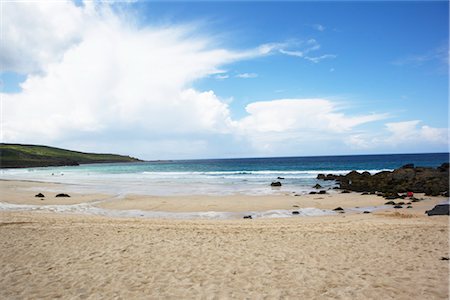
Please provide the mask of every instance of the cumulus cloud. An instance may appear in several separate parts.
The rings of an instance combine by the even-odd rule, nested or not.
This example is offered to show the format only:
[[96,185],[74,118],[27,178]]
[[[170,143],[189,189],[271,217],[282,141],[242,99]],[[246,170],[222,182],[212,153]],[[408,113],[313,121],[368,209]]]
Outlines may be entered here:
[[238,126],[242,132],[268,132],[307,131],[321,131],[344,132],[350,130],[354,127],[365,123],[383,119],[388,116],[385,114],[372,114],[357,116],[349,116],[339,111],[339,107],[330,100],[322,99],[278,99],[278,100],[254,102],[246,106],[246,110],[248,115],[238,122]]
[[[246,106],[246,110],[249,115],[234,123],[238,133],[251,140],[256,147],[274,148],[276,144],[285,146],[288,141],[295,147],[302,145],[311,140],[317,141],[334,140],[339,137],[341,138],[350,132],[354,128],[365,123],[372,122],[384,119],[389,115],[385,114],[372,114],[353,116],[343,113],[337,104],[327,99],[278,99],[278,100],[254,102]],[[291,142],[295,139],[295,143]]]
[[448,143],[448,138],[449,132],[447,128],[437,128],[426,125],[425,126],[421,120],[409,120],[411,121],[394,122],[386,123],[384,129],[377,133],[352,133],[347,141],[348,145],[355,149],[388,149],[391,151],[395,151],[398,149],[408,149],[409,151],[427,151],[430,145],[446,150]]
[[70,2],[63,1],[59,2],[50,1],[52,2],[45,2],[20,4],[12,2],[6,2],[2,3],[3,14],[2,15],[2,42],[0,48],[0,61],[3,71],[11,71],[26,74],[33,72],[39,72],[49,63],[57,61],[62,58],[65,51],[82,38],[80,30],[87,24],[82,21],[90,18],[90,10],[87,8],[79,9]]
[[396,145],[406,143],[422,142],[435,143],[447,144],[448,136],[448,129],[444,128],[435,128],[425,125],[419,125],[423,122],[420,120],[411,120],[413,121],[408,121],[388,123],[385,124],[387,131],[391,134],[388,138],[388,142]]
[[[81,6],[76,6],[71,2],[54,2],[50,4],[39,2],[9,2],[4,5],[4,39],[0,59],[8,71],[23,73],[27,75],[19,93],[3,93],[2,141],[48,144],[92,151],[119,152],[147,158],[163,158],[220,156],[225,154],[245,156],[261,154],[298,154],[305,147],[317,154],[331,141],[341,145],[343,138],[350,136],[358,126],[387,118],[387,114],[370,114],[354,115],[347,113],[335,102],[325,99],[280,99],[249,103],[246,108],[247,115],[241,118],[233,118],[228,101],[220,98],[213,90],[200,91],[193,88],[194,81],[208,77],[225,80],[229,75],[223,70],[224,66],[237,61],[280,53],[291,56],[298,56],[315,62],[310,53],[321,48],[314,38],[303,42],[300,50],[286,50],[290,43],[270,43],[238,51],[216,47],[217,43],[209,37],[199,35],[193,26],[184,25],[160,27],[140,26],[130,24],[125,17],[112,10],[108,4],[87,1]],[[424,126],[416,130],[425,139],[441,140],[442,130]],[[389,123],[387,127],[394,137],[417,125]],[[257,73],[242,73],[235,76],[242,78],[255,78]],[[327,58],[322,56],[315,57],[317,61]]]
[[[40,9],[42,3],[8,3],[8,11],[16,8],[21,14],[19,18],[7,20],[9,28],[20,28],[20,21],[26,19],[47,20],[49,34],[48,38],[55,46],[38,46],[44,41],[39,41],[37,48],[42,47],[37,53],[7,52],[18,57],[12,60],[18,62],[10,66],[11,70],[28,72],[28,78],[21,84],[22,92],[14,94],[3,94],[4,115],[2,120],[4,141],[14,141],[52,142],[80,132],[91,133],[131,130],[138,128],[149,132],[168,131],[178,133],[224,132],[229,122],[229,109],[212,91],[200,92],[190,88],[191,83],[197,79],[221,72],[219,66],[253,55],[264,55],[267,51],[253,50],[235,52],[209,46],[213,42],[194,33],[190,27],[153,28],[149,27],[137,28],[127,24],[106,6],[87,2],[87,6],[78,7],[67,1],[57,9]],[[68,39],[65,34],[68,30],[62,30],[61,35],[53,34],[60,28],[71,28],[72,24],[83,24],[77,31],[76,39]],[[40,33],[40,26],[29,26],[29,34]],[[22,49],[22,44],[14,42],[6,47]],[[36,63],[29,69],[25,68],[28,64],[26,58]],[[73,13],[66,15],[58,10],[67,10]],[[49,58],[42,57],[41,52],[48,54]],[[20,39],[17,32],[14,38]],[[21,60],[22,53],[25,57]]]

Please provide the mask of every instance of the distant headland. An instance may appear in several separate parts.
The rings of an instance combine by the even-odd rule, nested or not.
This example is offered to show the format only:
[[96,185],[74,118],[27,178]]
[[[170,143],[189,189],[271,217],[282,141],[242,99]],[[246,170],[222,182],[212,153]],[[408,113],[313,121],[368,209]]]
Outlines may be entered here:
[[37,167],[60,166],[74,166],[82,164],[99,163],[137,162],[141,162],[142,160],[128,156],[113,154],[109,154],[87,153],[63,149],[47,146],[37,145],[15,144],[0,143],[0,168],[18,168]]

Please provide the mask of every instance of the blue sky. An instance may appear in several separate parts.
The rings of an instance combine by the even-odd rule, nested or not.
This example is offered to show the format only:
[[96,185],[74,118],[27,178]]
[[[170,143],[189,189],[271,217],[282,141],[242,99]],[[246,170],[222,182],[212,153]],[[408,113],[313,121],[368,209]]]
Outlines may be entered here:
[[449,10],[447,1],[427,2],[338,2],[161,2],[143,1],[109,4],[70,1],[56,4],[24,3],[3,3],[3,51],[0,55],[2,87],[2,141],[46,144],[89,151],[121,152],[148,159],[351,154],[430,152],[448,152],[448,38]]

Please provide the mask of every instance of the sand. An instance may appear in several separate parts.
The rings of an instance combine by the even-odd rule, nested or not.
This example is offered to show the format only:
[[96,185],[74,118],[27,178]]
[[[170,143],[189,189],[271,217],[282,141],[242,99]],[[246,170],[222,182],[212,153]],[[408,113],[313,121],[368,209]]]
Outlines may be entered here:
[[[423,214],[443,198],[434,198],[414,204],[415,209],[390,209],[368,214],[356,213],[331,216],[278,219],[229,220],[171,220],[119,218],[51,213],[0,211],[0,299],[72,298],[105,299],[227,299],[231,298],[268,299],[328,299],[449,299],[449,261],[440,259],[449,256],[448,216],[429,217]],[[318,199],[319,195],[301,196],[254,197],[252,201],[239,195],[227,199],[236,205],[221,206],[217,197],[203,197],[191,206],[185,204],[184,209],[193,209],[205,205],[218,205],[222,207],[242,208],[239,203],[263,204],[257,208],[276,207],[281,209],[290,205],[307,205],[318,201],[325,207],[353,205],[358,199],[361,206],[386,200],[355,194],[337,194]],[[157,205],[161,208],[176,206],[172,202],[182,199],[165,199],[156,196],[148,205],[140,196],[130,196],[123,204],[115,199],[104,204],[127,209],[131,207],[150,209]],[[5,201],[4,190],[11,201],[39,201],[26,196],[42,186],[36,183],[23,183],[14,193],[10,190],[17,182],[1,184],[1,201]],[[74,195],[70,201],[95,200],[99,195]],[[67,198],[50,201],[69,201]]]

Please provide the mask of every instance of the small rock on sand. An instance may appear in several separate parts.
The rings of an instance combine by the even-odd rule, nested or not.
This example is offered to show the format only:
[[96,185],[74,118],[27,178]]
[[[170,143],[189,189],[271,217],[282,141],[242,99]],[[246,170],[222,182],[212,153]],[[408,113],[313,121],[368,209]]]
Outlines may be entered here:
[[70,195],[64,193],[60,193],[55,196],[56,197],[70,197]]

